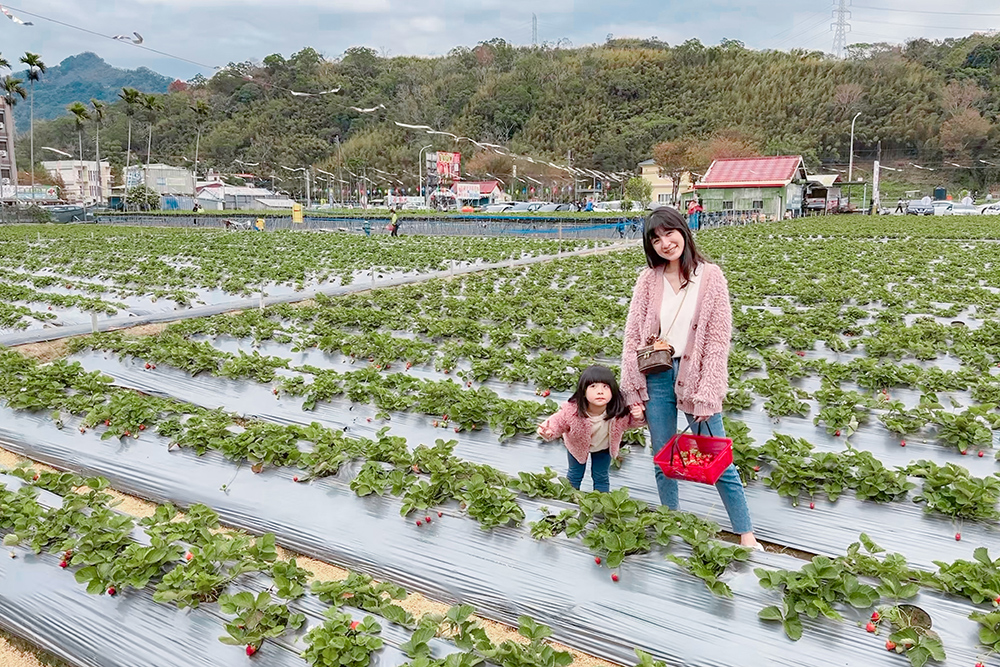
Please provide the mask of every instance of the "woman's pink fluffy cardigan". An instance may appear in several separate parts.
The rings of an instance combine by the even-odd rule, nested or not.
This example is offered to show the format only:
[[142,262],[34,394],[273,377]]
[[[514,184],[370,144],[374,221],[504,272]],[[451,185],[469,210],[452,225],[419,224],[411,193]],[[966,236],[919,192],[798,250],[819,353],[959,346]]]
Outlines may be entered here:
[[[679,410],[695,416],[709,416],[720,412],[728,387],[728,358],[730,347],[732,324],[732,313],[727,283],[722,271],[717,265],[705,262],[701,266],[699,295],[686,348],[682,353],[679,373],[676,379],[675,390]],[[626,401],[630,406],[648,401],[645,376],[638,371],[636,349],[645,345],[647,337],[658,335],[660,327],[659,317],[664,287],[664,266],[653,269],[647,268],[640,273],[635,286],[625,327],[621,372],[621,388]]]

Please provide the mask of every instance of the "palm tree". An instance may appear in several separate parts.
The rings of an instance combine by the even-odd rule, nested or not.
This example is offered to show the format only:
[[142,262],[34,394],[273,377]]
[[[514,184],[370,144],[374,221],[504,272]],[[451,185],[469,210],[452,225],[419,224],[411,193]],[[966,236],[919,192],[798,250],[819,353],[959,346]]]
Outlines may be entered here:
[[[6,120],[11,124],[11,135],[14,131],[13,109],[17,101],[18,95],[22,99],[26,98],[27,94],[22,84],[23,80],[14,78],[9,75],[4,78],[0,90],[3,97],[11,111],[10,117]],[[9,149],[10,155],[12,181],[14,188],[14,198],[17,199],[17,188],[18,184],[16,158],[14,152],[14,147],[12,144]]]
[[103,202],[103,193],[102,189],[103,183],[102,177],[103,173],[100,155],[100,130],[104,117],[107,105],[105,103],[92,98],[89,102],[93,108],[92,117],[95,121],[96,127],[95,150],[95,157],[98,176],[97,197]]
[[[80,177],[82,179],[86,175],[87,171],[83,163],[82,136],[86,121],[90,119],[90,115],[86,107],[81,102],[75,102],[68,106],[67,110],[74,116],[75,124],[78,133],[80,166]],[[84,217],[86,213],[87,198],[89,194],[89,176],[84,181],[82,196],[82,200],[84,208]]]
[[35,168],[33,148],[33,105],[34,97],[33,90],[35,82],[39,80],[41,75],[47,71],[46,65],[40,60],[40,55],[27,52],[20,58],[20,62],[28,66],[28,76],[31,94],[30,101],[30,168],[32,183],[32,197],[34,197],[34,184]]
[[190,107],[196,116],[196,124],[197,130],[196,143],[196,147],[194,165],[195,183],[197,183],[197,173],[199,156],[200,140],[200,136],[205,122],[210,113],[210,107],[202,100],[198,100],[194,105]]
[[126,87],[119,93],[119,97],[126,105],[126,113],[128,120],[128,136],[126,152],[126,167],[124,177],[124,185],[123,210],[127,210],[128,178],[128,174],[130,165],[131,143],[132,119],[135,114],[137,106],[141,103],[142,95],[138,90]]
[[[9,61],[3,58],[2,54],[0,54],[0,68],[5,68],[9,69],[10,67]],[[3,185],[0,181],[0,199],[4,198],[3,197]],[[16,164],[14,168],[16,172]],[[10,156],[13,156],[12,152]]]
[[149,131],[147,149],[147,166],[151,161],[151,143],[153,128],[156,112],[163,109],[163,105],[159,98],[153,94],[145,94],[141,100],[141,105],[148,115],[149,125]]

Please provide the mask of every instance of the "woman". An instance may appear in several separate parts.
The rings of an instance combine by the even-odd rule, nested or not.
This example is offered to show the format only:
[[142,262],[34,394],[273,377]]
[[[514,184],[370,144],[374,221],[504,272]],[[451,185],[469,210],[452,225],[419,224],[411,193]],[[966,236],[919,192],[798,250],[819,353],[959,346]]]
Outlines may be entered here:
[[[643,243],[648,266],[637,279],[630,305],[624,336],[621,388],[627,404],[644,408],[655,452],[659,451],[677,431],[678,408],[683,411],[695,434],[725,436],[720,409],[728,388],[727,366],[732,324],[731,308],[726,280],[720,268],[709,262],[698,251],[684,217],[672,207],[661,207],[652,212],[646,220]],[[715,485],[727,510],[734,532],[739,533],[742,546],[763,550],[754,535],[743,487],[736,466],[730,465]],[[636,349],[647,345],[650,337],[663,339],[674,348],[673,368],[660,373],[644,375],[638,371]],[[679,506],[677,480],[667,478],[657,466],[655,473],[660,502],[675,511]]]

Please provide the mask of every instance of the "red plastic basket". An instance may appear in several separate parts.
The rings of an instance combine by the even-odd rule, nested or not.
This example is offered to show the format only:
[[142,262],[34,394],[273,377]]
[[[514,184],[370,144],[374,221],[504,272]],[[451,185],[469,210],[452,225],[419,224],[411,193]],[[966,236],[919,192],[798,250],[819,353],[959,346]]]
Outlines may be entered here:
[[[732,440],[728,438],[690,434],[686,429],[672,437],[654,457],[654,461],[667,477],[714,485],[728,466],[733,463]],[[682,452],[696,449],[701,452],[710,455],[711,459],[706,464],[685,463],[681,456]]]

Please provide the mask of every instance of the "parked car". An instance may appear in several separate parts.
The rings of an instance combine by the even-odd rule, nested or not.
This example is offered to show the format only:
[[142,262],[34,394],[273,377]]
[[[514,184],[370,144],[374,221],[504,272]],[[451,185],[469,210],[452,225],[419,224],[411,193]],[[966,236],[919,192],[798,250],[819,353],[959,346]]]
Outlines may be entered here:
[[910,200],[906,209],[906,214],[919,215],[934,215],[934,208],[931,203],[925,203],[921,200]]
[[595,202],[593,209],[595,211],[621,211],[621,200],[608,200],[610,201]]
[[538,210],[538,212],[549,212],[568,211],[575,210],[575,207],[573,205],[566,203],[557,204],[555,203],[549,203],[541,206]]
[[934,210],[934,215],[975,215],[979,214],[978,208],[973,205],[944,200],[940,200],[932,202],[932,206]]
[[530,212],[536,210],[537,206],[535,206],[536,202],[514,202],[512,207],[508,211],[513,213],[522,212]]
[[509,210],[513,207],[513,203],[509,202],[502,202],[490,204],[482,208],[482,212],[493,213],[505,212]]
[[1000,202],[994,202],[993,203],[983,204],[978,207],[980,215],[1000,215]]

